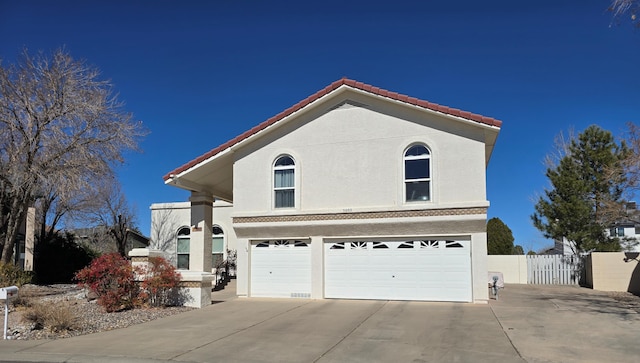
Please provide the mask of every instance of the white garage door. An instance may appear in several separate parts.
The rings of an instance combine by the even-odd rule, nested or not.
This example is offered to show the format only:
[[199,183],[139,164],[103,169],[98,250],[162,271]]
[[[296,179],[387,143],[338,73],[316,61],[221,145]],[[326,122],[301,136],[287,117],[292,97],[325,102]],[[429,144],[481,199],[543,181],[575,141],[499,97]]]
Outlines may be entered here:
[[251,297],[294,297],[309,298],[311,291],[311,249],[308,241],[292,240],[274,240],[251,243]]
[[333,243],[325,243],[325,297],[330,298],[447,301],[461,301],[468,302],[472,300],[471,264],[470,255],[470,240],[417,240],[415,241],[388,241],[384,242],[360,241]]

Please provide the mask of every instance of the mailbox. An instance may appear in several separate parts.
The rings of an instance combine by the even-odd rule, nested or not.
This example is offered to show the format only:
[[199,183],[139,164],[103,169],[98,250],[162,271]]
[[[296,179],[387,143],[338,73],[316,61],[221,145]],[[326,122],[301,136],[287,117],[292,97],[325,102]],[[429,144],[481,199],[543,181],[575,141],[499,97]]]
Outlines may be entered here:
[[18,294],[18,287],[16,286],[10,286],[8,287],[0,288],[0,300],[6,300],[17,296]]

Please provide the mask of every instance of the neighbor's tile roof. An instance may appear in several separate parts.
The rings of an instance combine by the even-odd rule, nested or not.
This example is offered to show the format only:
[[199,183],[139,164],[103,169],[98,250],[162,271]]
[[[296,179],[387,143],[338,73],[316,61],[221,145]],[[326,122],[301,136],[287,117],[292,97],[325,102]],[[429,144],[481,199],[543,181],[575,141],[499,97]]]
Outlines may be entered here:
[[343,78],[332,83],[328,86],[258,125],[236,137],[215,148],[193,160],[175,169],[164,176],[164,180],[169,179],[171,175],[178,174],[202,162],[228,148],[261,131],[303,108],[308,105],[344,85],[377,95],[446,114],[463,118],[491,126],[500,127],[502,123],[500,120],[461,110],[437,104],[394,92],[389,91],[367,84],[346,78]]

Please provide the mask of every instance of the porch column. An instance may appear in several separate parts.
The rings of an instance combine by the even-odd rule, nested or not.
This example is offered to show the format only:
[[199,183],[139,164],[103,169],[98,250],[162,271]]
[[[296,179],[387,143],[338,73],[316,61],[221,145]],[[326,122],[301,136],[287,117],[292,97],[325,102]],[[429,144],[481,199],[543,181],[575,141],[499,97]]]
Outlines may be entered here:
[[189,271],[195,271],[211,273],[212,269],[212,232],[213,210],[213,197],[208,194],[196,192],[192,192],[190,199],[191,205],[191,223],[190,246]]
[[181,272],[181,286],[187,293],[188,299],[185,305],[200,308],[211,304],[212,282],[215,276],[211,273],[212,267],[212,232],[213,210],[213,196],[205,193],[192,192],[190,199],[191,205],[191,224],[190,245],[189,270]]

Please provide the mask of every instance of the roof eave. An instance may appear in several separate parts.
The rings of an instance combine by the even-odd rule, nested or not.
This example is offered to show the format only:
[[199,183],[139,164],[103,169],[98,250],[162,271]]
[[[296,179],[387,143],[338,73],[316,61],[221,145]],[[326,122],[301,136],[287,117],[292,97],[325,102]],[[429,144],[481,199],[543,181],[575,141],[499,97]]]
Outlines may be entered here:
[[[191,172],[208,164],[228,154],[259,137],[278,128],[286,123],[290,119],[312,110],[322,100],[326,100],[327,96],[336,97],[348,89],[364,95],[383,98],[389,101],[406,107],[410,107],[446,118],[485,129],[491,132],[499,133],[502,122],[495,119],[433,103],[382,89],[349,79],[344,78],[333,83],[278,114],[265,121],[248,131],[172,171],[164,176],[165,184],[173,185],[188,190],[197,190],[200,186],[177,180]],[[488,162],[491,152],[490,150],[486,156]]]

